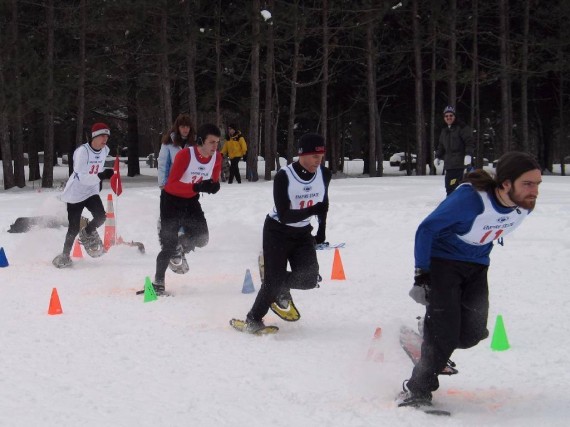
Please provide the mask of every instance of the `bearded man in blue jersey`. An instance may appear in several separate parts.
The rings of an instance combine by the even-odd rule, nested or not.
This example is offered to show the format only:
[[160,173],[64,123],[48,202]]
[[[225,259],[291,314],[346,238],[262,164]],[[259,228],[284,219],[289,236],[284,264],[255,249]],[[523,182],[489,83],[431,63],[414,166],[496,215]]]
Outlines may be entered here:
[[541,167],[534,158],[523,152],[508,152],[499,159],[494,178],[483,170],[476,170],[468,175],[465,182],[446,198],[419,226],[415,238],[415,281],[409,296],[426,307],[420,362],[414,368],[410,380],[404,382],[404,390],[397,398],[399,406],[422,406],[431,404],[432,394],[439,386],[438,376],[455,349],[466,349],[474,346],[480,341],[488,337],[487,320],[489,307],[487,273],[490,261],[489,257],[494,241],[500,239],[517,228],[526,217],[534,209],[541,181]]

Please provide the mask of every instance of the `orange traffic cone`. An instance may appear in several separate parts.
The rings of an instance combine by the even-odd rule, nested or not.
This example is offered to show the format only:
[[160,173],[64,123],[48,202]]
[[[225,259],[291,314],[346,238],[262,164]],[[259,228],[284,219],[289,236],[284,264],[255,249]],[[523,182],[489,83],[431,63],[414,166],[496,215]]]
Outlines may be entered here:
[[52,290],[48,312],[49,315],[58,315],[63,313],[58,295],[57,290],[58,289],[54,288]]
[[367,355],[366,359],[367,361],[384,362],[384,354],[382,350],[380,345],[380,341],[382,334],[382,329],[379,327],[377,327],[373,336]]
[[74,245],[72,254],[72,258],[83,258],[83,255],[81,247],[79,243],[78,239],[76,239]]
[[332,280],[346,280],[346,279],[340,255],[340,251],[337,247],[335,250],[333,263],[331,277]]
[[116,239],[115,218],[113,206],[112,194],[109,192],[107,200],[107,208],[105,225],[104,232],[104,246],[106,253],[110,248],[110,247],[116,244]]

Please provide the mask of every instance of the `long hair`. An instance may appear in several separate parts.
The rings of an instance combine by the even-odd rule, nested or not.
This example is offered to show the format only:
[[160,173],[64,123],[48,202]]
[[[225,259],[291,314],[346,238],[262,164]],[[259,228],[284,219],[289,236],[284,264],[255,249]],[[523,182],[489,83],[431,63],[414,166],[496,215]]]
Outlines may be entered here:
[[466,175],[464,182],[470,183],[476,190],[481,191],[485,191],[490,192],[497,187],[497,183],[492,175],[482,169],[478,169],[473,171]]
[[509,179],[512,183],[523,174],[531,170],[537,169],[541,169],[539,163],[528,153],[512,151],[506,153],[499,158],[496,169],[496,173],[494,177],[485,171],[481,169],[476,170],[470,173],[465,177],[464,182],[468,182],[472,184],[474,188],[480,191],[485,191],[489,192],[497,188],[503,188],[503,183]]
[[[238,141],[241,136],[241,132],[237,127],[235,124],[230,124],[227,126],[226,133],[226,141],[233,140]],[[229,130],[230,128],[234,130],[234,135],[232,136],[230,136]]]
[[[179,131],[179,126],[189,126],[190,130],[187,141],[188,145],[194,145],[195,139],[195,132],[190,115],[185,113],[181,113],[183,114],[179,114],[169,131],[163,135],[161,142],[163,144],[169,144],[171,143],[180,147],[184,146],[185,142],[181,135]],[[170,138],[172,134],[174,134],[174,138]]]

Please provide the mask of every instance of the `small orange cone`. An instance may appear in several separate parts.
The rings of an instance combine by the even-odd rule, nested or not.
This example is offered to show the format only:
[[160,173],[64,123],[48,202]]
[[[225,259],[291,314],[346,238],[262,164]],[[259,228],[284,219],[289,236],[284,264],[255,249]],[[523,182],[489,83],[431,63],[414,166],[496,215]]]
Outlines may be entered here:
[[52,290],[48,312],[49,315],[58,315],[63,313],[58,295],[57,290],[58,289],[54,288]]
[[335,250],[333,263],[331,277],[332,280],[346,280],[346,279],[340,255],[340,251],[337,247]]
[[380,341],[382,334],[382,329],[379,327],[377,327],[373,336],[367,355],[366,359],[367,361],[384,362],[384,354],[382,350],[381,352],[380,345]]
[[81,247],[79,243],[78,239],[76,239],[75,242],[73,249],[72,256],[72,258],[83,258],[83,255]]
[[104,234],[104,246],[106,253],[110,248],[110,247],[116,244],[116,239],[115,218],[113,205],[112,194],[109,192],[107,200],[107,208],[105,225]]

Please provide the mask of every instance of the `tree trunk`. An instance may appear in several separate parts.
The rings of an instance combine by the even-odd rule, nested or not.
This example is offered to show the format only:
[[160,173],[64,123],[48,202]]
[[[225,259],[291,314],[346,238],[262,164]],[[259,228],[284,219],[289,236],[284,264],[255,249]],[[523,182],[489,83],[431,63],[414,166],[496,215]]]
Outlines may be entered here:
[[424,113],[423,106],[423,76],[421,52],[421,43],[419,19],[418,0],[412,0],[412,12],[414,48],[414,55],[415,71],[414,75],[415,85],[415,108],[416,130],[416,144],[417,150],[416,175],[426,175],[426,158],[427,160],[425,141]]
[[524,0],[523,32],[523,37],[521,59],[521,125],[522,147],[523,151],[530,152],[529,135],[528,97],[528,75],[529,53],[529,32],[530,10],[530,0]]
[[[29,168],[29,172],[28,181],[35,181],[41,178],[40,173],[38,150],[38,141],[43,137],[39,135],[40,129],[43,129],[43,123],[39,123],[31,128],[31,133],[28,148]],[[41,112],[36,110],[32,112],[37,116],[41,116]],[[33,183],[34,189],[35,187],[35,183]]]
[[377,138],[376,131],[377,105],[376,68],[376,50],[374,44],[374,19],[369,19],[366,25],[366,47],[367,69],[368,108],[369,129],[368,142],[368,154],[369,176],[376,176],[376,144]]
[[472,58],[472,76],[473,74],[471,89],[471,112],[470,127],[476,131],[474,135],[474,140],[476,160],[475,167],[479,169],[483,168],[483,164],[484,152],[481,139],[479,95],[479,68],[478,45],[478,0],[472,0],[472,31],[473,37]]
[[450,9],[449,20],[450,28],[449,51],[449,57],[448,72],[449,76],[448,87],[448,104],[455,107],[457,103],[456,87],[457,79],[456,54],[457,36],[456,32],[457,12],[457,0],[450,0]]
[[558,142],[557,153],[560,160],[561,170],[561,175],[565,177],[565,169],[564,156],[565,152],[564,147],[564,141],[566,138],[565,126],[564,113],[564,72],[563,68],[564,60],[564,54],[560,45],[558,48],[558,63],[561,68],[559,72],[558,92],[559,104],[559,121]]
[[[264,128],[264,145],[265,169],[264,180],[271,180],[271,172],[273,169],[274,158],[273,160],[272,140],[273,134],[272,130],[273,116],[273,80],[274,58],[274,38],[273,23],[272,20],[267,23],[267,41],[266,39],[267,48],[266,65],[265,69],[266,73],[265,92],[265,105]],[[269,0],[267,4],[268,8],[272,11],[274,10],[274,0]]]
[[42,188],[53,188],[53,182],[54,148],[54,49],[55,30],[54,9],[54,0],[47,0],[47,53],[46,70],[47,74],[46,91],[46,97],[44,131],[44,162],[42,178]]
[[197,105],[196,82],[196,54],[197,50],[196,41],[196,25],[195,20],[192,14],[191,5],[191,1],[185,2],[186,6],[188,37],[186,49],[187,78],[188,82],[188,97],[189,113],[191,117],[193,128],[197,129]]
[[80,18],[79,51],[79,59],[78,86],[77,105],[76,128],[75,142],[71,142],[68,152],[68,163],[69,175],[71,175],[73,171],[73,153],[78,146],[83,143],[84,133],[85,99],[86,61],[86,47],[85,43],[86,37],[86,0],[81,0],[79,8]]
[[162,94],[163,106],[163,117],[164,123],[163,128],[165,129],[169,128],[173,120],[172,104],[169,69],[167,29],[168,21],[168,1],[165,1],[161,8],[160,37],[160,46],[161,50],[160,55],[160,64],[161,68],[160,75],[160,85]]
[[22,97],[20,63],[20,55],[18,25],[18,0],[12,0],[12,15],[11,22],[13,70],[12,73],[12,80],[14,95],[14,111],[12,115],[13,119],[11,120],[13,132],[13,150],[14,172],[15,185],[20,188],[25,187],[26,183],[24,164],[24,149],[22,117],[23,117],[22,106]]
[[216,26],[215,43],[216,65],[215,90],[215,94],[216,122],[217,126],[221,126],[221,100],[223,95],[222,92],[222,74],[221,51],[221,1],[218,1],[216,9]]
[[499,0],[500,30],[500,35],[499,39],[500,47],[500,70],[501,92],[501,111],[502,133],[502,152],[504,153],[510,150],[511,146],[511,130],[509,126],[510,119],[509,108],[510,103],[509,96],[509,76],[508,41],[507,25],[508,17],[508,0]]
[[328,114],[328,94],[329,72],[329,50],[328,5],[328,0],[322,0],[322,23],[323,27],[322,40],[322,48],[323,52],[322,65],[321,105],[321,109],[320,132],[325,141],[325,145],[329,145],[330,154],[329,159],[329,167],[333,174],[337,172],[338,159],[337,146],[334,144],[327,144]]
[[127,84],[128,84],[127,99],[127,146],[128,158],[127,162],[128,166],[127,176],[132,177],[140,175],[139,150],[138,117],[138,76],[134,74],[135,66],[130,67],[130,72]]
[[304,23],[299,21],[298,11],[298,3],[296,3],[294,9],[294,26],[295,30],[294,35],[294,47],[291,74],[291,79],[289,113],[287,128],[287,150],[286,154],[287,164],[290,164],[295,154],[295,137],[294,130],[296,114],[296,105],[299,65],[299,57],[300,45],[304,32]]
[[[5,89],[6,87],[3,72],[4,68],[3,64],[4,60],[2,56],[3,52],[0,50],[0,151],[2,155],[3,178],[4,184],[4,189],[9,189],[15,186],[15,182],[13,169],[8,126],[8,109],[6,103]],[[1,37],[0,39],[0,46],[1,44]]]
[[430,82],[431,86],[430,101],[431,105],[430,122],[430,154],[429,152],[430,175],[436,175],[437,171],[433,162],[434,160],[434,154],[436,149],[435,130],[436,95],[436,86],[437,64],[436,60],[437,56],[437,29],[435,15],[436,17],[436,2],[432,0],[431,5],[432,19],[430,19],[430,32],[432,44],[431,57],[431,65]]
[[250,109],[249,140],[246,177],[249,181],[258,182],[257,159],[259,152],[259,114],[260,82],[259,83],[260,66],[260,0],[253,0],[251,13],[252,27],[251,69],[251,94]]

